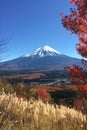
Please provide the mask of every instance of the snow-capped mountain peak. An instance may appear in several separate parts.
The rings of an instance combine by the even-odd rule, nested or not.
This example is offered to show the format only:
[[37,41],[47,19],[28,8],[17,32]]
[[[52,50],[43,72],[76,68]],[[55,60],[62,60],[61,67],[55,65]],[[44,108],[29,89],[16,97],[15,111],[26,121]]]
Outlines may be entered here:
[[47,45],[42,47],[41,47],[37,49],[33,52],[30,54],[23,56],[25,57],[36,56],[40,57],[51,56],[55,56],[60,55],[62,54],[49,46]]

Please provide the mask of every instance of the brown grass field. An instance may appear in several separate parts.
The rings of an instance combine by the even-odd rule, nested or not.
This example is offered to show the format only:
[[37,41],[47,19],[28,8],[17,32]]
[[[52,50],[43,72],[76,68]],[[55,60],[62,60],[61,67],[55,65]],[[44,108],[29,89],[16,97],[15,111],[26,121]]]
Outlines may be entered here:
[[5,94],[4,91],[1,95],[0,93],[0,130],[87,130],[87,125],[86,116],[81,113],[80,111],[76,111],[74,108],[70,108],[68,107],[55,105],[47,103],[45,105],[41,100],[37,100],[31,99],[29,101],[22,99],[18,99],[15,94]]
[[17,78],[22,79],[33,79],[40,78],[42,74],[43,73],[34,73],[32,74],[13,74],[4,76],[0,76],[0,78],[5,79],[13,79]]

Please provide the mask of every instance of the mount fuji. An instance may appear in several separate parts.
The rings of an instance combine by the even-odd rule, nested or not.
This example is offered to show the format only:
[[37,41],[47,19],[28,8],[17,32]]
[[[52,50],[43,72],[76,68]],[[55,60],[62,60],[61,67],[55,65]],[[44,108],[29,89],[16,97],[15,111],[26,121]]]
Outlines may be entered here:
[[1,72],[3,70],[13,71],[14,69],[14,71],[25,70],[35,70],[50,69],[50,68],[57,69],[55,68],[60,69],[64,69],[65,66],[71,66],[73,64],[81,65],[81,60],[79,59],[70,57],[63,54],[57,51],[49,46],[46,45],[46,46],[41,47],[37,49],[33,52],[29,54],[25,55],[22,56],[12,60],[0,63],[0,68]]
[[24,57],[31,57],[29,56],[36,57],[41,57],[52,56],[56,56],[61,55],[61,53],[50,47],[46,45],[46,46],[41,47],[37,49],[33,52],[30,54],[25,55]]

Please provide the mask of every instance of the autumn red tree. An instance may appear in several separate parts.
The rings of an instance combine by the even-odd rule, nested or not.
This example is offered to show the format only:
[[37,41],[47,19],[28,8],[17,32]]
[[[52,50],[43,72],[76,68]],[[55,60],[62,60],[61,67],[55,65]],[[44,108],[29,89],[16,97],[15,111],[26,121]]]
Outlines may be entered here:
[[[70,8],[70,14],[68,15],[63,16],[62,14],[62,23],[65,28],[70,31],[70,34],[76,34],[78,38],[79,42],[79,43],[76,44],[76,49],[79,54],[84,58],[87,58],[87,0],[70,0],[70,3],[74,5],[74,8]],[[73,67],[66,67],[67,70],[70,78],[72,82],[76,84],[79,92],[81,93],[83,98],[86,100],[87,98],[87,83],[86,76],[87,76],[83,69],[80,67],[76,65],[71,66]],[[83,66],[87,68],[87,61],[83,59],[82,62]]]
[[62,19],[62,23],[65,28],[70,31],[72,32],[70,33],[75,33],[77,36],[79,40],[79,42],[80,43],[76,44],[76,48],[79,54],[84,57],[87,57],[87,0],[70,0],[71,4],[73,4],[77,7],[75,8],[71,8],[70,11],[70,15],[68,16],[64,16]]
[[65,67],[66,71],[67,69],[68,75],[69,77],[72,82],[73,83],[77,85],[78,87],[78,85],[82,85],[86,83],[86,75],[83,70],[83,68],[77,65],[73,64],[72,67]]
[[37,94],[36,98],[38,99],[40,99],[45,103],[47,103],[49,100],[49,96],[45,88],[42,87],[37,89],[37,93],[36,96]]

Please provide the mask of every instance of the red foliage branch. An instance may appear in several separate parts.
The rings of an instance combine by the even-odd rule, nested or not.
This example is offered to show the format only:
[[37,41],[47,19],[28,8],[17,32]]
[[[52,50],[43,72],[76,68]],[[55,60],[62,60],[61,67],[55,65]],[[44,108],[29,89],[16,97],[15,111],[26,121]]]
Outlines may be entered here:
[[71,33],[73,33],[77,34],[79,41],[83,44],[78,44],[78,47],[76,48],[79,54],[83,57],[87,57],[87,0],[71,0],[69,1],[77,7],[73,9],[72,7],[70,10],[70,14],[69,16],[65,15],[67,16],[62,16],[62,23],[63,25],[66,29],[71,31]]
[[80,85],[78,88],[79,92],[83,93],[82,94],[82,98],[83,96],[86,100],[87,98],[87,84],[83,84],[85,85]]
[[78,65],[74,65],[71,67],[66,67],[66,69],[68,73],[69,77],[73,84],[74,83],[77,87],[77,89],[79,93],[78,92],[79,96],[78,95],[74,102],[74,104],[75,108],[81,111],[84,111],[84,109],[87,109],[87,83],[86,74],[83,70],[82,67],[76,66]]
[[[70,11],[70,15],[66,16],[62,15],[62,23],[65,28],[70,31],[71,34],[73,34],[73,33],[77,35],[79,42],[80,43],[76,44],[76,49],[79,54],[83,57],[87,58],[87,0],[70,0],[70,3],[74,5],[75,7],[76,8],[71,8]],[[66,67],[67,71],[71,81],[75,84],[77,85],[78,90],[82,95],[86,102],[87,104],[87,84],[86,75],[81,67],[77,66],[78,65],[74,65],[71,67]],[[82,59],[82,63],[86,68],[87,66],[87,61],[83,60]],[[79,104],[78,107],[80,107]]]
[[80,85],[78,84],[84,84],[86,81],[86,75],[83,70],[82,67],[76,66],[78,65],[74,65],[71,67],[65,67],[66,71],[67,70],[69,77],[72,82],[72,83]]
[[76,49],[80,55],[87,58],[87,45],[83,44],[77,44]]

